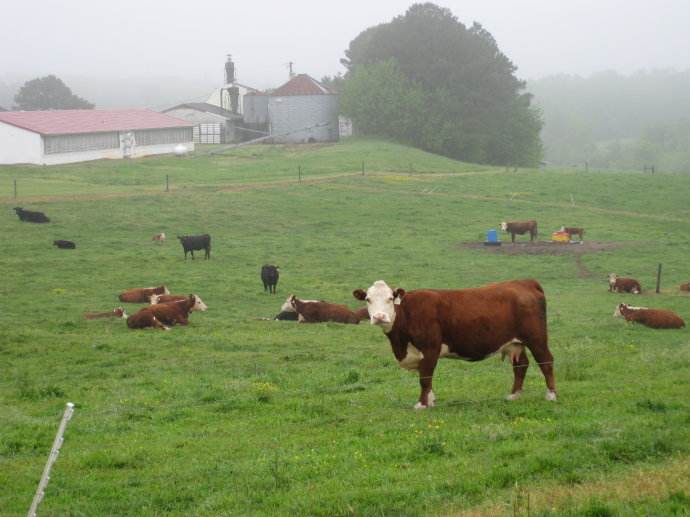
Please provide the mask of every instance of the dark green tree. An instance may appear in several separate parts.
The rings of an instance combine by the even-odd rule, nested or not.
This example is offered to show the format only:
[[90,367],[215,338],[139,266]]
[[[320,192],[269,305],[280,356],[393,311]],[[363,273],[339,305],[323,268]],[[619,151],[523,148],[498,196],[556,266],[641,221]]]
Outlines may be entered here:
[[14,99],[15,104],[14,109],[28,111],[58,109],[93,109],[95,105],[72,93],[71,89],[61,80],[52,74],[48,76],[34,79],[26,82],[15,96]]
[[320,83],[334,93],[342,93],[344,85],[345,79],[341,73],[338,73],[332,76],[325,76],[321,79]]
[[[407,141],[428,150],[468,161],[515,165],[535,165],[541,160],[541,146],[539,135],[541,128],[541,114],[531,106],[531,97],[523,93],[524,83],[515,77],[516,68],[500,50],[491,34],[478,24],[467,28],[447,9],[428,3],[412,5],[404,15],[396,17],[390,22],[366,29],[350,43],[342,63],[348,68],[343,98],[343,112],[353,119],[355,129],[361,132]],[[366,81],[377,84],[388,93],[396,89],[403,101],[388,99],[389,106],[381,102],[382,92],[362,87]],[[387,79],[397,81],[396,87],[380,84]],[[410,98],[422,106],[407,104]],[[397,109],[408,112],[399,115]]]

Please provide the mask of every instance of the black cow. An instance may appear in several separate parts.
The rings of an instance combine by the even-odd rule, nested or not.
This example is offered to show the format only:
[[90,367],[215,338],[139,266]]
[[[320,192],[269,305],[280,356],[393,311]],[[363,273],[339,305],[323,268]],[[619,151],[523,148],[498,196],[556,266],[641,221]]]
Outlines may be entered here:
[[47,223],[51,221],[45,214],[41,212],[25,210],[20,207],[15,207],[14,209],[18,216],[21,221],[31,222],[36,223]]
[[276,293],[276,288],[279,278],[279,267],[272,265],[263,265],[261,271],[261,277],[264,287],[264,291],[274,294]]
[[74,249],[76,248],[76,244],[72,241],[64,240],[56,240],[53,242],[53,246],[54,245],[61,249]]
[[205,235],[189,236],[177,236],[183,247],[186,261],[187,257],[187,252],[190,252],[193,260],[194,260],[194,250],[205,250],[205,259],[210,259],[211,241],[210,235],[204,234]]

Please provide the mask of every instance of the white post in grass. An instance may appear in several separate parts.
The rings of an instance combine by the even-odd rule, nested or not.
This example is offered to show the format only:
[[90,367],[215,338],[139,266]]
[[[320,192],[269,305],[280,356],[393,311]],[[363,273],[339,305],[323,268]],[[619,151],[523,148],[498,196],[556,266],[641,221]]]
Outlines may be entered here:
[[47,485],[50,478],[50,473],[52,466],[56,460],[63,442],[63,435],[67,425],[73,414],[74,403],[68,402],[56,435],[50,454],[28,513],[28,517],[36,517],[37,508],[44,496]]

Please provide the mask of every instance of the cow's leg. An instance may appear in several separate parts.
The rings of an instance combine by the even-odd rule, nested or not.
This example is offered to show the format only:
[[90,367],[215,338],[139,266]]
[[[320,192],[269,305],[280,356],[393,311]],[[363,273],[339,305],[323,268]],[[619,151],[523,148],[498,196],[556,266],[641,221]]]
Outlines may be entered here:
[[190,252],[192,260],[194,260],[194,250],[192,249],[191,248]]
[[529,347],[532,354],[540,368],[544,376],[547,387],[546,400],[555,401],[557,397],[556,396],[555,380],[553,364],[553,357],[546,344],[542,346]]
[[510,394],[506,396],[506,400],[512,401],[518,399],[521,394],[524,381],[527,371],[529,363],[529,360],[526,353],[523,348],[522,351],[518,351],[518,355],[514,357],[511,354],[510,358],[513,365],[514,379],[513,387]]
[[514,243],[515,241],[515,233],[511,232],[511,242]]
[[427,353],[419,363],[419,377],[421,390],[419,400],[415,405],[413,409],[423,409],[435,406],[435,396],[432,390],[432,381],[433,375],[439,356],[439,352],[437,351]]

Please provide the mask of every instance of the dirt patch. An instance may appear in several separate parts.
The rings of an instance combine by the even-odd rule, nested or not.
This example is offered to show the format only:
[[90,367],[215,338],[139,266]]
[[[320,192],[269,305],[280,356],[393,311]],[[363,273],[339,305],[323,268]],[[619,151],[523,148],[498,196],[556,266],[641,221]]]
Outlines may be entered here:
[[535,242],[504,242],[499,246],[487,246],[482,243],[473,242],[461,243],[462,247],[473,249],[481,249],[491,253],[510,255],[572,255],[577,257],[578,263],[578,267],[590,274],[579,260],[579,256],[585,254],[611,250],[624,246],[624,243],[618,242],[610,242],[588,241],[580,243],[563,243],[543,241],[537,241]]

